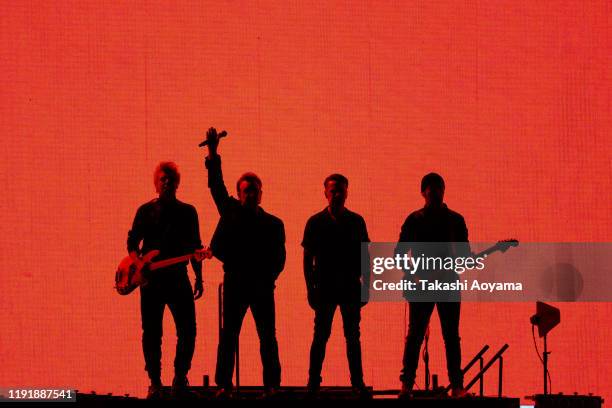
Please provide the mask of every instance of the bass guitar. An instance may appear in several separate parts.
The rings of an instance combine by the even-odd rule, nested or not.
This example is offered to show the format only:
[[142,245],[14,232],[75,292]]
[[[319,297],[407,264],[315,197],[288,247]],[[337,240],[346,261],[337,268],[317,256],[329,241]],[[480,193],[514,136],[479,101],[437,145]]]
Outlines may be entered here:
[[115,288],[120,295],[126,295],[132,292],[138,287],[147,283],[147,279],[145,275],[150,276],[150,272],[176,264],[192,260],[200,262],[204,259],[210,259],[212,255],[211,249],[198,249],[194,253],[153,262],[151,261],[160,254],[160,250],[152,250],[143,256],[134,260],[131,256],[126,256],[120,263],[115,274]]

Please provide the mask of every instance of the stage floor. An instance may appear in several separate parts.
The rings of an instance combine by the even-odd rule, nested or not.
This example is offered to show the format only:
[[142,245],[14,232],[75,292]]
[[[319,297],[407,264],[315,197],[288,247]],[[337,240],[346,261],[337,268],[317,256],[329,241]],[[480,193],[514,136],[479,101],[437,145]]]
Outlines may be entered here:
[[[286,406],[288,402],[292,405],[303,403],[311,406],[320,401],[332,402],[337,408],[341,406],[353,406],[357,404],[371,406],[429,408],[468,408],[520,408],[520,398],[506,398],[469,396],[462,398],[438,397],[422,397],[398,400],[397,395],[399,390],[373,391],[373,399],[360,399],[351,391],[350,387],[322,387],[318,399],[308,398],[305,387],[282,387],[278,395],[271,399],[263,399],[261,387],[242,387],[234,398],[225,400],[214,399],[216,388],[190,387],[192,394],[191,398],[178,400],[170,398],[169,388],[164,389],[164,397],[159,403],[175,403],[179,402],[181,406],[194,406],[201,407],[203,403],[207,406],[248,406],[255,405],[260,406],[277,404]],[[126,396],[87,394],[77,393],[77,403],[64,403],[70,406],[113,406],[118,405],[125,406],[147,404],[152,401]]]

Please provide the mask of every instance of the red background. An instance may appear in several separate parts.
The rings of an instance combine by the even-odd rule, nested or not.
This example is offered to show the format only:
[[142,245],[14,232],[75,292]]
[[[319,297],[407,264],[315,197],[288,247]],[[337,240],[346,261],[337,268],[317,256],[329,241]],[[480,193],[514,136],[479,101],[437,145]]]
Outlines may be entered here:
[[[563,2],[472,1],[364,2],[144,2],[32,2],[0,5],[0,74],[3,194],[0,203],[1,289],[0,386],[69,386],[80,390],[144,395],[147,383],[140,343],[139,294],[121,298],[113,290],[114,271],[125,250],[125,238],[137,207],[155,196],[152,173],[159,160],[176,160],[183,175],[178,198],[198,207],[203,241],[208,242],[218,218],[206,185],[202,151],[196,148],[210,125],[229,130],[220,150],[229,189],[244,170],[256,171],[263,180],[263,207],[286,222],[288,262],[277,284],[277,319],[284,385],[305,385],[313,315],[306,302],[299,245],[307,217],[325,206],[322,182],[327,174],[340,171],[350,179],[348,207],[365,217],[372,241],[395,241],[406,214],[422,205],[418,186],[423,173],[436,170],[447,179],[446,202],[466,217],[472,242],[517,237],[525,242],[606,241],[610,239],[609,3],[605,1]],[[610,394],[610,304],[561,304],[562,324],[550,334],[552,391]],[[486,342],[495,350],[507,341],[504,393],[522,397],[542,390],[541,367],[533,348],[529,320],[534,304],[467,304],[462,305],[461,335],[465,362]],[[398,388],[404,330],[404,304],[371,304],[364,310],[362,330],[366,382],[377,388]],[[198,339],[190,378],[193,385],[214,371],[217,338],[216,288],[222,277],[219,262],[205,263],[206,296],[197,302]],[[340,319],[337,315],[324,369],[324,386],[349,383]],[[257,337],[249,315],[241,339],[243,384],[261,384]],[[447,381],[439,321],[433,317],[431,348],[432,370]],[[166,313],[162,378],[171,382],[175,339],[170,313]],[[486,379],[487,393],[495,393],[496,373]]]

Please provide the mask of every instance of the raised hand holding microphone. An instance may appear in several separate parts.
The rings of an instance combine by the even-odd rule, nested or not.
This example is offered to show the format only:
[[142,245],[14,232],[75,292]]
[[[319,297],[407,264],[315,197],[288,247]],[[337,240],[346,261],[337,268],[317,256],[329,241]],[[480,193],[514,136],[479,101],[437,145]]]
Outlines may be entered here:
[[210,157],[217,155],[217,150],[220,138],[227,136],[227,131],[222,131],[218,133],[214,127],[208,129],[206,136],[206,140],[199,144],[198,147],[208,146],[209,156]]

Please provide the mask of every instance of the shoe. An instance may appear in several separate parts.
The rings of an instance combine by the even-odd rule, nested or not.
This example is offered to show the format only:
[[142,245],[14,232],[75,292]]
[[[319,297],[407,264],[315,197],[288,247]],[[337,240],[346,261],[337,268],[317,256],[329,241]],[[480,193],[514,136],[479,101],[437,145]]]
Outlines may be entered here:
[[461,386],[462,387],[453,387],[451,393],[451,397],[454,398],[464,398],[468,396],[470,396],[469,395],[465,389]]
[[354,386],[352,388],[353,394],[357,396],[357,398],[363,400],[372,399],[372,394],[370,390],[363,384],[362,385]]
[[186,376],[175,376],[172,383],[171,392],[171,397],[176,399],[177,398],[182,399],[186,398],[195,397],[189,389],[189,384],[188,380]]
[[309,383],[307,386],[307,390],[306,397],[308,399],[319,399],[320,397],[320,385],[318,384],[313,384]]
[[220,399],[229,399],[233,398],[233,395],[232,388],[228,387],[220,387],[215,394],[215,398]]
[[148,389],[147,395],[146,399],[151,400],[158,400],[162,399],[163,395],[162,390],[162,386],[161,382],[157,383],[158,382],[152,382]]
[[405,382],[404,383],[403,381],[401,390],[398,396],[399,399],[408,399],[412,398],[412,386]]
[[279,396],[279,389],[276,387],[266,387],[262,395],[262,399],[273,399]]

